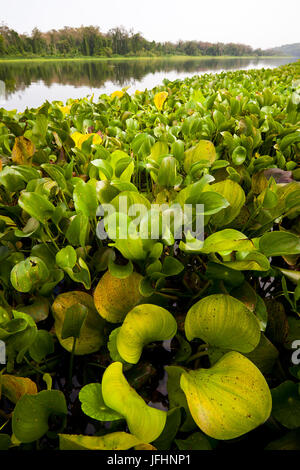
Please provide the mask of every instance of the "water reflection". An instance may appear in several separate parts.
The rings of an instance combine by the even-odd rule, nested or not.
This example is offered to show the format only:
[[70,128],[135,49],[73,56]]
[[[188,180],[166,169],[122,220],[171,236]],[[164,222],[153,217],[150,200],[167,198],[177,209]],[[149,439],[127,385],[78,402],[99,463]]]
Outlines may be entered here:
[[10,110],[16,108],[21,111],[27,107],[39,106],[46,98],[50,101],[57,100],[65,101],[69,97],[80,97],[94,93],[96,97],[103,93],[110,93],[115,89],[130,85],[130,90],[151,88],[162,82],[163,77],[172,80],[198,74],[228,70],[268,67],[274,67],[293,61],[289,59],[228,59],[174,60],[157,58],[155,59],[111,61],[64,61],[4,63],[0,65],[0,80],[5,81],[6,93],[5,98],[0,105]]

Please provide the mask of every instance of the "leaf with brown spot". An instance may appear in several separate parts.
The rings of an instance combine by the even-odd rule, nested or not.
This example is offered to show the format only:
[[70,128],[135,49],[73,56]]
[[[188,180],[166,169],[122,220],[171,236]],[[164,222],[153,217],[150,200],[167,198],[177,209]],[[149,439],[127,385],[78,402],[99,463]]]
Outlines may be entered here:
[[15,138],[15,142],[12,151],[12,161],[16,164],[20,164],[31,165],[33,156],[36,150],[35,145],[28,139],[22,136]]

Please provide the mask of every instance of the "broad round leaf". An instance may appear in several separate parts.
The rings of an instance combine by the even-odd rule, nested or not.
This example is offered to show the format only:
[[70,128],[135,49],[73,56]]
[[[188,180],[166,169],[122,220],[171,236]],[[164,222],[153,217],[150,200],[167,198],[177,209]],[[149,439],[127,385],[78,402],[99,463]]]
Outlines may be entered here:
[[123,321],[128,312],[142,300],[142,296],[139,290],[139,284],[142,279],[141,275],[135,272],[134,272],[129,276],[123,279],[117,278],[111,275],[109,271],[107,271],[100,280],[94,292],[94,299],[95,305],[101,317],[112,323],[118,323]]
[[218,182],[211,185],[207,185],[204,189],[204,191],[212,191],[216,192],[220,194],[228,201],[230,205],[218,213],[213,215],[211,220],[214,225],[218,227],[226,226],[230,224],[239,214],[244,204],[246,199],[244,191],[238,183],[229,179],[222,181]]
[[51,415],[63,417],[67,415],[67,408],[65,398],[62,392],[57,390],[46,390],[34,395],[24,395],[17,403],[13,413],[12,422],[12,429],[14,434],[19,441],[25,443],[32,442],[42,437],[49,430],[49,424],[48,422]]
[[255,315],[240,301],[228,295],[222,294],[213,294],[202,299],[192,306],[188,311],[185,322],[185,332],[188,340],[195,338],[200,338],[211,345],[225,349],[230,349],[246,353],[250,352],[258,345],[260,338],[260,328],[259,323]]
[[35,288],[39,285],[45,282],[49,276],[49,271],[46,265],[43,260],[37,257],[31,256],[20,262],[14,266],[11,272],[10,279],[13,286],[17,291],[22,292],[29,292]]
[[249,432],[266,421],[270,416],[272,404],[271,393],[263,376],[253,363],[238,352],[230,352],[225,355],[210,369],[201,369],[182,373],[180,384],[184,392],[193,418],[201,430],[213,438],[222,440],[233,439]]
[[80,337],[76,340],[75,354],[82,355],[98,351],[103,343],[103,332],[104,322],[99,316],[95,307],[92,296],[82,291],[71,291],[58,295],[55,300],[52,306],[52,311],[55,321],[55,331],[60,343],[67,351],[71,352],[74,340],[72,336],[63,340],[62,336],[62,332],[66,314],[69,308],[75,305],[80,304],[88,308],[87,316],[80,331]]
[[117,335],[117,348],[119,353],[124,360],[129,363],[136,364],[139,360],[144,346],[154,341],[161,341],[170,339],[175,336],[177,329],[177,324],[175,318],[165,309],[156,305],[148,304],[143,304],[135,307],[128,313]]
[[81,404],[82,411],[88,416],[94,419],[101,421],[113,421],[123,419],[123,418],[120,414],[106,406],[103,400],[102,391],[102,387],[100,383],[90,383],[85,386],[80,390],[79,397]]
[[216,158],[216,151],[213,143],[207,140],[200,140],[196,146],[189,149],[185,152],[184,164],[184,168],[187,174],[188,173],[192,165],[200,160],[207,161],[208,164],[212,164]]

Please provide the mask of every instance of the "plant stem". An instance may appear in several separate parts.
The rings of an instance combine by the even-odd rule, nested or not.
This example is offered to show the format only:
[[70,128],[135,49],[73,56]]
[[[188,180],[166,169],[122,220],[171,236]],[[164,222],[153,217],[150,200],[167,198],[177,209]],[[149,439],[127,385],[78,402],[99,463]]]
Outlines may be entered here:
[[77,338],[75,337],[74,337],[72,349],[71,353],[69,369],[69,385],[71,388],[72,384],[72,379],[73,369],[74,355],[75,351],[76,343]]
[[36,373],[40,374],[44,374],[44,371],[43,371],[37,367],[33,366],[31,362],[25,357],[27,356],[24,356],[25,361]]
[[45,227],[47,235],[48,235],[56,249],[58,251],[60,250],[58,246],[55,241],[55,240],[52,235],[48,226],[48,224],[45,224]]
[[203,356],[209,355],[207,351],[200,351],[195,354],[189,357],[186,362],[187,363],[191,362]]

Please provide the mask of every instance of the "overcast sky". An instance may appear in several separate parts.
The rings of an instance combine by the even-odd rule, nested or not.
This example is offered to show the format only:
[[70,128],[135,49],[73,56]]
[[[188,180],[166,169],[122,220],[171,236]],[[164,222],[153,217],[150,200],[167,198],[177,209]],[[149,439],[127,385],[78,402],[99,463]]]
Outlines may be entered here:
[[128,29],[133,28],[135,32],[140,32],[149,40],[161,41],[196,40],[215,42],[238,42],[250,45],[255,48],[259,47],[263,49],[290,43],[300,42],[300,29],[299,25],[300,11],[300,0],[145,0],[0,0],[0,20],[20,33],[29,32],[36,26],[43,31],[60,28],[66,26],[94,25],[99,26],[102,32],[106,32],[111,28],[122,25]]

